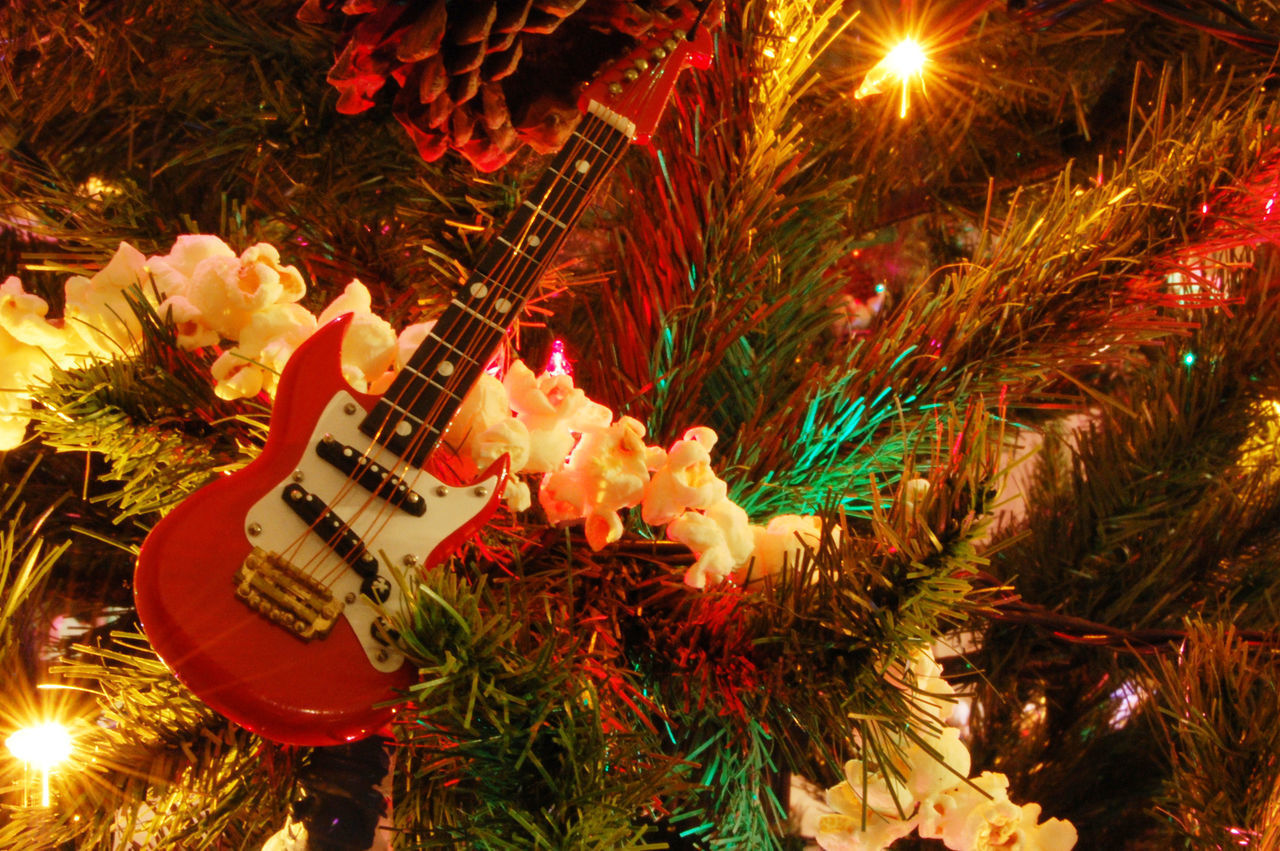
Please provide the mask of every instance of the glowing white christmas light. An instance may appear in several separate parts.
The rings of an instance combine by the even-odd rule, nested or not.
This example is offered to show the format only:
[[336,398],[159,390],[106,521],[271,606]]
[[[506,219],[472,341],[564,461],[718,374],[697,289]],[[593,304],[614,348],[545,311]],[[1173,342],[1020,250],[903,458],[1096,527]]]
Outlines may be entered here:
[[50,803],[49,782],[49,772],[53,767],[67,759],[72,751],[72,739],[65,727],[55,722],[48,722],[19,730],[5,740],[6,746],[13,756],[30,766],[41,770],[42,782],[41,806],[48,807]]

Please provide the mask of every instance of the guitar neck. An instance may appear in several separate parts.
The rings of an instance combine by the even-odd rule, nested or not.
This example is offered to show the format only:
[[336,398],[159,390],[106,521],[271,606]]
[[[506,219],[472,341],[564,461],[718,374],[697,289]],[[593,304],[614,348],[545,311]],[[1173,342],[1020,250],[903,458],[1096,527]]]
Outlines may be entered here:
[[521,203],[464,284],[457,291],[432,330],[363,421],[361,431],[396,454],[420,466],[435,447],[468,390],[481,373],[538,284],[543,273],[586,206],[588,199],[627,149],[635,127],[624,118],[593,101],[584,118],[526,199]]

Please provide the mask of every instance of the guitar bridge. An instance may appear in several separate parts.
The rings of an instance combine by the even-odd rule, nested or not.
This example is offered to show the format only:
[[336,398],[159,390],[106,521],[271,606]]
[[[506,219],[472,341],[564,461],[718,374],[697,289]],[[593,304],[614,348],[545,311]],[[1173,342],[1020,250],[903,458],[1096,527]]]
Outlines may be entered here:
[[267,619],[307,641],[326,637],[343,611],[343,603],[333,597],[333,593],[314,578],[306,575],[276,553],[270,553],[255,547],[235,574],[236,597]]

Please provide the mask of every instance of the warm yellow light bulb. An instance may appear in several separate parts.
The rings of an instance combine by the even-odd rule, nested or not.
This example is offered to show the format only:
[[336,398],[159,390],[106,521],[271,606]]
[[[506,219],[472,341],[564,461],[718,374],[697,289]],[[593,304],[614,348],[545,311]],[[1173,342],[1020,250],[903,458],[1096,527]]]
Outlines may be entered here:
[[5,744],[12,754],[19,759],[45,771],[68,758],[72,750],[72,742],[70,734],[62,725],[55,722],[49,722],[35,726],[19,730],[6,739]]
[[908,38],[899,43],[882,61],[890,71],[904,81],[909,77],[921,74],[926,60],[926,56],[921,46],[912,39]]
[[[49,775],[52,767],[65,760],[71,755],[73,745],[70,733],[62,725],[55,722],[47,722],[35,726],[18,730],[5,740],[6,746],[14,756],[29,766],[39,769],[41,777],[41,806],[50,807]],[[24,805],[26,802],[26,794],[24,790]]]
[[927,56],[922,47],[912,39],[906,38],[899,43],[867,73],[854,95],[855,100],[882,92],[888,83],[895,81],[899,82],[903,89],[902,115],[906,110],[906,89],[910,77],[922,75]]

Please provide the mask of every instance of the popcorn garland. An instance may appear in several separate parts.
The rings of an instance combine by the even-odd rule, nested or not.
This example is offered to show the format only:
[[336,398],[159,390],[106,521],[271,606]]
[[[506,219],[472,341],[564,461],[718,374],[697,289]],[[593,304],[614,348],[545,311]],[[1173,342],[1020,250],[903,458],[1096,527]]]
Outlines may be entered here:
[[371,314],[369,291],[357,280],[317,318],[298,304],[307,288],[296,267],[281,265],[278,250],[262,242],[238,255],[216,236],[180,235],[167,255],[149,257],[123,242],[108,264],[93,277],[73,276],[65,283],[65,316],[59,320],[47,319],[48,303],[24,290],[18,278],[10,277],[0,287],[0,430],[0,451],[20,445],[29,421],[34,388],[49,380],[54,368],[73,368],[97,361],[136,354],[141,347],[141,325],[129,301],[139,297],[174,324],[178,345],[187,350],[233,342],[211,366],[217,395],[227,400],[274,393],[279,373],[295,349],[325,321],[347,312],[356,314],[343,344],[343,376],[361,391],[386,373],[396,354],[396,335],[387,322]]
[[[179,347],[190,350],[219,345],[226,347],[211,366],[217,396],[227,400],[275,394],[281,370],[296,349],[322,325],[341,314],[353,314],[340,354],[343,376],[356,390],[381,393],[428,333],[432,323],[413,324],[398,334],[372,311],[369,290],[356,279],[317,316],[299,305],[307,287],[296,267],[282,265],[276,248],[261,242],[238,255],[215,235],[179,235],[168,254],[149,257],[123,242],[107,266],[90,278],[75,276],[66,281],[66,314],[62,320],[47,320],[48,304],[11,277],[0,286],[0,391],[0,450],[13,448],[23,441],[36,387],[50,379],[52,371],[139,352],[142,331],[128,298],[139,297],[174,324]],[[727,484],[713,472],[709,458],[718,436],[708,427],[691,428],[667,450],[644,443],[644,425],[589,399],[564,371],[537,374],[516,360],[501,379],[485,372],[471,389],[442,440],[447,446],[482,469],[506,453],[511,474],[504,496],[511,511],[523,511],[532,505],[529,476],[541,476],[537,499],[552,525],[583,520],[588,544],[596,551],[622,537],[622,510],[639,507],[646,523],[665,527],[670,538],[687,546],[697,558],[683,579],[697,589],[733,576],[746,583],[791,567],[820,542],[820,519],[784,514],[763,527],[750,524],[745,511],[727,498]]]
[[1069,851],[1076,845],[1077,833],[1071,822],[1055,818],[1040,822],[1039,804],[1016,805],[1008,799],[1008,777],[988,771],[970,779],[971,758],[957,728],[944,726],[958,702],[953,688],[945,679],[930,649],[917,650],[904,672],[900,666],[885,676],[906,693],[925,722],[916,728],[917,739],[900,738],[898,753],[890,770],[856,759],[844,763],[845,780],[825,791],[825,804],[803,795],[793,797],[793,827],[800,835],[815,838],[822,851],[881,851],[914,831],[924,838],[940,839],[951,851]]
[[[128,299],[139,295],[175,325],[178,345],[189,350],[231,342],[211,366],[217,396],[228,400],[274,393],[287,358],[320,326],[341,314],[354,314],[341,347],[342,376],[356,389],[382,393],[434,324],[413,324],[398,334],[372,311],[369,290],[356,279],[317,317],[298,304],[307,288],[296,268],[281,265],[278,250],[262,243],[237,254],[216,236],[180,235],[168,255],[147,258],[124,242],[100,273],[67,279],[65,318],[49,320],[47,303],[10,276],[0,289],[0,450],[12,449],[23,441],[36,387],[50,380],[54,368],[70,368],[139,352],[142,330]],[[820,518],[782,514],[763,526],[750,524],[745,511],[727,498],[727,484],[714,473],[709,458],[718,436],[707,427],[692,427],[667,450],[644,443],[644,424],[589,399],[565,371],[535,373],[517,359],[501,379],[484,372],[463,401],[442,442],[482,468],[506,453],[511,471],[504,496],[511,511],[525,511],[533,502],[527,476],[542,476],[537,498],[551,524],[584,521],[588,545],[598,550],[622,537],[622,509],[640,507],[643,519],[690,549],[697,558],[683,580],[697,589],[732,577],[743,583],[779,573],[822,543]],[[846,779],[793,814],[797,831],[828,851],[879,851],[915,831],[922,837],[940,839],[951,851],[1070,851],[1078,836],[1070,822],[1053,818],[1041,823],[1039,805],[1010,802],[1006,776],[988,771],[969,779],[970,755],[957,730],[943,725],[958,701],[929,650],[915,653],[907,670],[889,674],[933,724],[921,725],[915,741],[903,739],[891,770],[853,759],[844,765]],[[913,509],[928,483],[918,479],[904,486],[903,500]]]
[[446,444],[482,469],[505,453],[510,459],[510,477],[505,494],[509,509],[519,512],[531,506],[531,492],[524,475],[542,475],[537,498],[551,524],[584,520],[588,544],[597,551],[622,537],[622,509],[640,507],[643,520],[652,525],[665,526],[668,537],[688,547],[697,558],[683,579],[691,587],[702,588],[734,576],[744,581],[778,573],[820,542],[820,518],[782,515],[765,526],[750,525],[746,512],[727,498],[727,484],[716,476],[710,465],[710,452],[718,437],[707,427],[691,428],[667,450],[644,443],[645,427],[627,415],[615,420],[612,410],[587,398],[568,374],[547,372],[536,376],[523,362],[514,361],[501,381],[486,372],[469,394],[443,438]]

